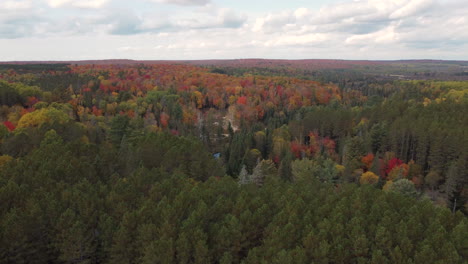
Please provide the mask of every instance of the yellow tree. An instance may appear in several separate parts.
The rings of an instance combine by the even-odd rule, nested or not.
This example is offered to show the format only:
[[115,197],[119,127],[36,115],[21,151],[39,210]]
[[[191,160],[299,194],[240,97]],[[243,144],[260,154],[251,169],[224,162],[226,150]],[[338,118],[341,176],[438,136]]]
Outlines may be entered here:
[[197,108],[200,109],[203,107],[203,97],[202,93],[198,91],[194,91],[193,94],[193,100],[195,101],[196,105]]
[[363,173],[360,178],[360,184],[376,184],[378,182],[379,178],[376,174],[370,171],[366,171],[368,172]]
[[17,128],[32,127],[38,127],[45,123],[49,123],[50,124],[56,122],[63,124],[70,120],[70,117],[64,112],[58,109],[54,108],[43,108],[33,112],[23,115],[19,121]]

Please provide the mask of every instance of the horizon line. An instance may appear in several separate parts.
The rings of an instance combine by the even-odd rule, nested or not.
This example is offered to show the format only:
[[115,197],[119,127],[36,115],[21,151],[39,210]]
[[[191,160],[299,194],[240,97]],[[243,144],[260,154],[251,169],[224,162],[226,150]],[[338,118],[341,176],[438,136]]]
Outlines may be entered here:
[[19,64],[23,63],[27,64],[38,63],[68,63],[81,62],[79,63],[88,62],[109,62],[113,61],[140,62],[191,62],[230,61],[253,60],[276,61],[289,61],[293,62],[308,61],[332,61],[355,62],[360,62],[364,61],[371,62],[468,62],[468,60],[437,59],[429,59],[425,58],[417,59],[322,59],[318,58],[298,59],[283,59],[261,58],[241,58],[219,59],[130,59],[122,58],[116,59],[110,58],[108,59],[99,59],[57,60],[14,60],[0,61],[0,64]]

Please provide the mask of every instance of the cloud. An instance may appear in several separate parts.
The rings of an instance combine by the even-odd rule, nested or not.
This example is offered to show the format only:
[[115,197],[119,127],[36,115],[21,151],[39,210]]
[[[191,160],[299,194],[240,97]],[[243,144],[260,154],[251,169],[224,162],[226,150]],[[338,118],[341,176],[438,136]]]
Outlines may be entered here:
[[420,15],[435,6],[435,3],[431,0],[414,0],[408,2],[404,5],[392,12],[389,17],[392,19],[395,19],[408,17],[414,15]]
[[206,8],[198,10],[198,12],[191,13],[186,16],[179,17],[157,16],[160,19],[156,19],[151,15],[147,16],[142,19],[144,31],[150,33],[158,33],[163,31],[170,32],[182,32],[192,30],[209,30],[222,28],[227,29],[234,29],[242,27],[247,20],[245,15],[238,13],[231,9],[225,8],[220,8],[212,6],[207,6]]
[[57,8],[69,3],[71,1],[69,0],[48,0],[47,3],[50,7],[55,8]]
[[317,44],[323,43],[329,39],[329,35],[321,33],[315,33],[317,34],[295,35],[283,35],[276,38],[272,40],[267,41],[264,45],[268,47],[272,47],[280,46],[278,47],[297,46],[309,46]]
[[[463,14],[468,13],[468,7],[458,6],[458,11],[445,2],[436,2],[432,0],[367,0],[341,3],[325,6],[317,11],[305,8],[272,13],[257,18],[251,25],[251,30],[258,34],[272,35],[268,43],[276,44],[281,43],[285,45],[299,45],[314,44],[330,38],[350,46],[361,47],[379,45],[410,45],[414,42],[418,42],[418,37],[422,40],[428,38],[435,43],[442,43],[449,39],[453,39],[458,42],[467,41],[466,35],[468,34],[455,29],[466,28],[467,22]],[[275,40],[278,34],[286,37],[281,41]],[[444,36],[444,41],[440,40],[440,36]]]
[[354,34],[367,34],[379,31],[385,28],[393,22],[399,20],[404,20],[416,16],[424,16],[433,12],[437,5],[433,0],[413,0],[409,1],[397,0],[370,0],[366,1],[356,1],[339,3],[322,7],[317,11],[305,8],[301,8],[294,10],[290,10],[277,13],[271,13],[265,16],[257,18],[253,25],[252,30],[256,32],[274,33],[281,29],[296,30],[306,33],[316,32],[340,32]]
[[223,26],[223,27],[230,28],[237,28],[241,26],[247,21],[247,16],[236,13],[235,10],[223,8],[225,9],[220,9],[218,13],[218,17],[221,23],[219,24]]
[[373,16],[380,16],[381,14],[378,9],[373,5],[366,1],[355,1],[353,2],[343,3],[322,7],[312,20],[312,22],[319,24],[323,24],[334,23],[345,20],[350,19],[356,20],[363,21],[367,20],[366,17]]
[[159,3],[170,4],[186,6],[200,6],[209,4],[212,1],[208,0],[152,0],[155,2]]
[[395,30],[395,26],[391,25],[378,31],[366,34],[354,35],[348,37],[345,41],[346,44],[350,45],[365,46],[371,44],[386,44],[397,43],[399,39],[399,34]]
[[[248,12],[251,7],[236,3],[235,8],[227,8],[209,0],[134,0],[131,5],[128,0],[0,0],[0,40],[3,48],[13,54],[23,54],[19,47],[35,49],[37,45],[54,45],[58,51],[58,42],[88,54],[111,57],[184,59],[257,57],[276,58],[309,58],[317,57],[378,59],[444,56],[452,58],[468,58],[468,6],[456,0],[349,0],[316,8],[306,7],[268,11],[261,13]],[[55,53],[52,48],[47,50],[52,57]],[[0,59],[5,57],[6,52],[0,53]],[[64,52],[62,57],[69,56]]]
[[21,1],[9,0],[5,0],[0,3],[0,10],[6,11],[10,11],[26,9],[30,9],[32,6],[32,5],[31,1]]
[[[262,31],[266,33],[271,33],[276,32],[281,29],[288,25],[296,25],[296,16],[295,12],[291,11],[280,12],[282,13],[271,14],[271,13],[264,17],[257,18],[253,26],[253,31],[258,32]],[[300,14],[305,10],[301,9],[298,13]]]
[[[85,1],[69,0],[44,0],[47,6],[41,6],[40,2],[20,1],[13,1],[1,2],[0,7],[6,15],[0,17],[0,38],[21,38],[31,36],[40,36],[45,37],[53,35],[94,34],[105,34],[126,36],[140,34],[155,34],[163,32],[185,32],[191,30],[209,30],[218,28],[233,29],[242,27],[247,20],[246,16],[231,9],[207,5],[191,11],[180,14],[165,13],[157,9],[139,10],[117,8],[116,2],[108,0]],[[104,8],[96,8],[105,5],[109,5]]]
[[45,18],[41,17],[37,11],[38,10],[34,10],[33,5],[31,1],[7,1],[0,3],[0,39],[3,38],[8,39],[22,37],[22,36],[34,34],[36,30],[45,20]]
[[103,25],[110,34],[117,35],[131,35],[140,33],[144,31],[142,27],[142,19],[132,12],[130,12],[123,10],[111,10],[108,15],[103,18],[97,20],[94,24],[99,24]]
[[121,47],[117,48],[117,51],[122,52],[137,52],[142,48],[129,46],[123,46],[125,47]]
[[51,8],[69,7],[85,8],[94,9],[100,8],[102,7],[110,1],[108,0],[47,0],[47,3]]

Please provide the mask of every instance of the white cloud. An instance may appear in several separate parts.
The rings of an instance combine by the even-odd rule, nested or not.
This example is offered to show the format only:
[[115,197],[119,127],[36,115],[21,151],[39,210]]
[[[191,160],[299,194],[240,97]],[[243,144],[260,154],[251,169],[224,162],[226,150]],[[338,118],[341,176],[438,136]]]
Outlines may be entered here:
[[57,8],[69,3],[72,0],[48,0],[47,2],[49,6],[53,8]]
[[[218,28],[234,29],[242,27],[248,18],[245,15],[238,13],[231,9],[225,8],[219,8],[211,6],[207,6],[206,8],[201,9],[186,16],[170,18],[166,18],[165,22],[161,23],[161,20],[154,20],[154,18],[149,17],[144,19],[146,27],[149,33],[150,32],[163,30],[172,31],[203,30],[208,30]],[[156,25],[156,28],[151,28],[151,25]],[[157,27],[163,24],[163,28]]]
[[137,52],[142,49],[140,47],[124,46],[125,47],[121,47],[117,48],[117,51],[122,52]]
[[313,21],[316,23],[321,24],[335,23],[345,19],[353,18],[354,19],[361,19],[364,17],[371,15],[378,15],[379,13],[375,6],[366,1],[353,1],[355,2],[341,3],[321,8]]
[[[258,34],[269,34],[274,35],[279,34],[288,35],[281,41],[276,40],[272,35],[269,44],[285,43],[285,45],[303,45],[309,43],[317,43],[332,36],[335,40],[350,46],[397,45],[405,46],[407,42],[412,44],[417,41],[410,36],[420,36],[419,31],[426,36],[421,39],[429,38],[433,41],[439,37],[437,33],[446,36],[445,40],[455,39],[468,41],[465,33],[458,32],[460,28],[464,28],[466,19],[461,14],[460,10],[456,11],[443,2],[435,2],[431,0],[369,0],[367,1],[356,1],[340,3],[323,7],[317,11],[302,8],[295,10],[272,13],[257,18],[251,25],[251,30]],[[463,7],[465,14],[468,13],[468,7]],[[447,25],[450,20],[454,25]]]
[[399,39],[399,36],[397,32],[395,32],[395,26],[391,25],[381,30],[367,34],[357,35],[353,35],[349,37],[345,40],[345,43],[351,45],[365,46],[375,44],[388,44],[397,43]]
[[294,16],[299,19],[304,18],[311,15],[312,14],[310,10],[306,8],[299,8],[294,11]]
[[417,14],[417,15],[421,15],[421,12],[426,10],[434,6],[434,2],[431,0],[414,0],[408,2],[400,7],[390,14],[389,18],[394,19],[403,18]]
[[308,45],[308,46],[312,45],[325,42],[329,39],[329,35],[321,33],[315,33],[317,34],[297,35],[283,35],[273,40],[267,41],[264,45],[268,47],[273,46],[281,46],[285,47],[285,46]]
[[47,4],[51,7],[53,8],[68,7],[66,6],[81,8],[86,8],[95,9],[103,7],[103,6],[109,2],[109,0],[47,0]]
[[9,11],[22,10],[26,9],[30,9],[32,6],[32,5],[31,1],[20,1],[10,0],[7,0],[0,2],[0,10]]
[[179,5],[183,5],[187,6],[194,5],[205,5],[211,2],[210,0],[152,0],[152,1],[160,3],[170,4]]
[[[258,18],[256,19],[253,27],[253,31],[258,32],[262,31],[266,33],[273,33],[278,31],[288,25],[296,25],[296,17],[294,11],[285,11],[279,13],[269,14],[264,17]],[[305,11],[301,10],[300,13]]]
[[[176,59],[233,58],[257,57],[276,58],[341,58],[381,59],[422,57],[429,58],[437,57],[468,59],[468,6],[454,0],[350,0],[316,9],[304,7],[261,14],[249,12],[249,7],[226,8],[215,4],[208,0],[134,0],[133,4],[125,0],[0,0],[0,43],[3,48],[0,52],[0,60],[15,57],[24,59],[48,55],[55,59],[65,59],[69,56],[83,56],[88,53],[90,59],[95,58]],[[45,48],[38,53],[38,45],[49,45],[51,49]],[[66,45],[66,51],[58,45]]]
[[73,6],[83,8],[95,8],[95,9],[103,7],[103,6],[109,2],[109,0],[82,0],[80,1],[74,1],[72,4]]

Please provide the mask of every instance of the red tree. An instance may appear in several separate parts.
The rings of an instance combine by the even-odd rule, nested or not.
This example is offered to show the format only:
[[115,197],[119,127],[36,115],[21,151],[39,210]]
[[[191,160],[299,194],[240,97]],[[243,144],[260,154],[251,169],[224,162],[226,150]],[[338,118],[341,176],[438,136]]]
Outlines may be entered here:
[[237,104],[242,105],[246,105],[247,103],[247,98],[246,96],[242,96],[238,98],[237,103]]
[[389,161],[386,167],[386,173],[389,174],[392,169],[397,166],[399,166],[404,163],[399,159],[395,157],[390,160]]
[[5,121],[3,124],[5,125],[10,132],[14,131],[16,127],[9,121]]

